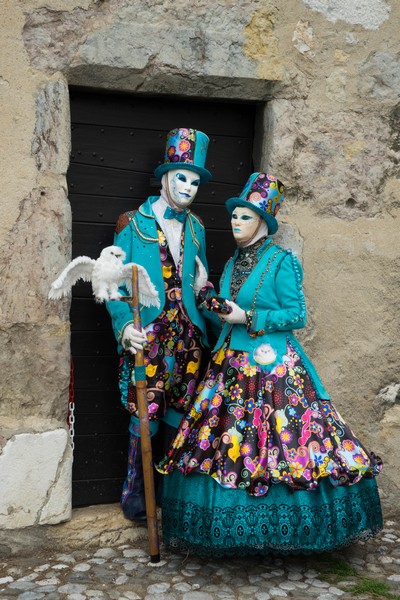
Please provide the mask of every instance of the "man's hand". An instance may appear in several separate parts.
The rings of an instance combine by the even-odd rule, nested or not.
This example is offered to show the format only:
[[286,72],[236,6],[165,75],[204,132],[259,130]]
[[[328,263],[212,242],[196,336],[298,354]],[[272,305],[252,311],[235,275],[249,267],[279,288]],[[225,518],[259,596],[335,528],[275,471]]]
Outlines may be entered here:
[[142,350],[143,346],[147,341],[147,338],[145,332],[136,330],[132,324],[130,324],[125,328],[123,333],[121,342],[124,349],[128,351],[132,354],[136,354],[138,350]]
[[200,259],[196,255],[196,269],[194,283],[193,287],[196,298],[200,291],[207,283],[208,279],[206,270],[203,264]]

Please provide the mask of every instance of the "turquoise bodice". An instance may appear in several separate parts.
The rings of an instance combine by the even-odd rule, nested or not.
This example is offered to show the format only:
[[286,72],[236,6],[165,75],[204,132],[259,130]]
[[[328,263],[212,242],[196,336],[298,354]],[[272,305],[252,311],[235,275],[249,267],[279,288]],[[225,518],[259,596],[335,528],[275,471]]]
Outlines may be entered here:
[[[234,350],[244,350],[249,352],[249,360],[269,372],[281,362],[286,350],[288,340],[299,354],[316,388],[318,397],[322,399],[330,399],[314,367],[294,335],[292,330],[302,328],[306,325],[306,306],[302,286],[303,272],[300,263],[292,253],[272,243],[268,237],[258,251],[258,262],[238,292],[235,301],[243,310],[250,312],[251,321],[244,325],[239,324],[233,325],[225,323],[214,350],[221,347],[226,338],[230,335],[230,347]],[[220,284],[220,296],[231,300],[231,280],[234,264],[239,251],[227,262]]]

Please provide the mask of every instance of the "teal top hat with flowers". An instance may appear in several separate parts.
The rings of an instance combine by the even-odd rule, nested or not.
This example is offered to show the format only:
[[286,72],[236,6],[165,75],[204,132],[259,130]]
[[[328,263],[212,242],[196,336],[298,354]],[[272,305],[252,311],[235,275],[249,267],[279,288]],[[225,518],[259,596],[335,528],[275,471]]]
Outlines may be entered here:
[[178,169],[188,169],[194,171],[199,174],[201,183],[207,183],[211,178],[211,173],[205,168],[205,164],[209,140],[208,136],[200,131],[193,129],[178,128],[172,130],[168,133],[164,161],[165,162],[156,168],[154,173],[157,178],[161,180],[162,175],[168,171]]
[[275,217],[284,199],[284,186],[277,178],[267,173],[258,172],[251,174],[239,197],[231,198],[226,201],[227,209],[230,215],[237,206],[241,206],[249,208],[259,214],[267,221],[269,234],[274,234],[278,229],[278,222]]

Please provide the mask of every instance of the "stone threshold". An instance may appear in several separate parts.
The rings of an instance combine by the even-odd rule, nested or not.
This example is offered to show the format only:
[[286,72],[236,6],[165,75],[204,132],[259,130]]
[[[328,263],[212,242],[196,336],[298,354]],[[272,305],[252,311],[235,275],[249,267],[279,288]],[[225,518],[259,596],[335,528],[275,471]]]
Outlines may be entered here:
[[45,525],[28,527],[20,529],[2,530],[0,538],[0,556],[30,556],[33,552],[50,551],[69,551],[94,547],[102,547],[126,544],[133,546],[147,539],[147,526],[139,525],[125,518],[119,504],[113,504],[95,505],[81,508],[73,509],[71,520],[55,525]]

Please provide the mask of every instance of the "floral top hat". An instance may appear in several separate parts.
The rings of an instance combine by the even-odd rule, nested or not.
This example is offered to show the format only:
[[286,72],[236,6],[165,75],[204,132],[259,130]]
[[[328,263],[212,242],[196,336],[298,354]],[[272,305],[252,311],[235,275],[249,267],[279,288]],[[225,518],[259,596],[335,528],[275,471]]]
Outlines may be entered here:
[[274,234],[278,229],[278,222],[275,217],[284,199],[284,186],[277,178],[269,174],[260,172],[254,173],[250,176],[239,197],[235,198],[231,198],[226,201],[226,208],[231,215],[236,206],[246,207],[256,212],[266,220],[270,234]]
[[209,140],[208,136],[201,132],[194,129],[177,128],[170,131],[167,136],[166,150],[165,152],[164,163],[160,165],[156,168],[154,173],[157,178],[161,180],[162,175],[168,171],[182,168],[192,170],[199,174],[201,183],[207,183],[211,178],[211,173],[205,168],[205,164]]

